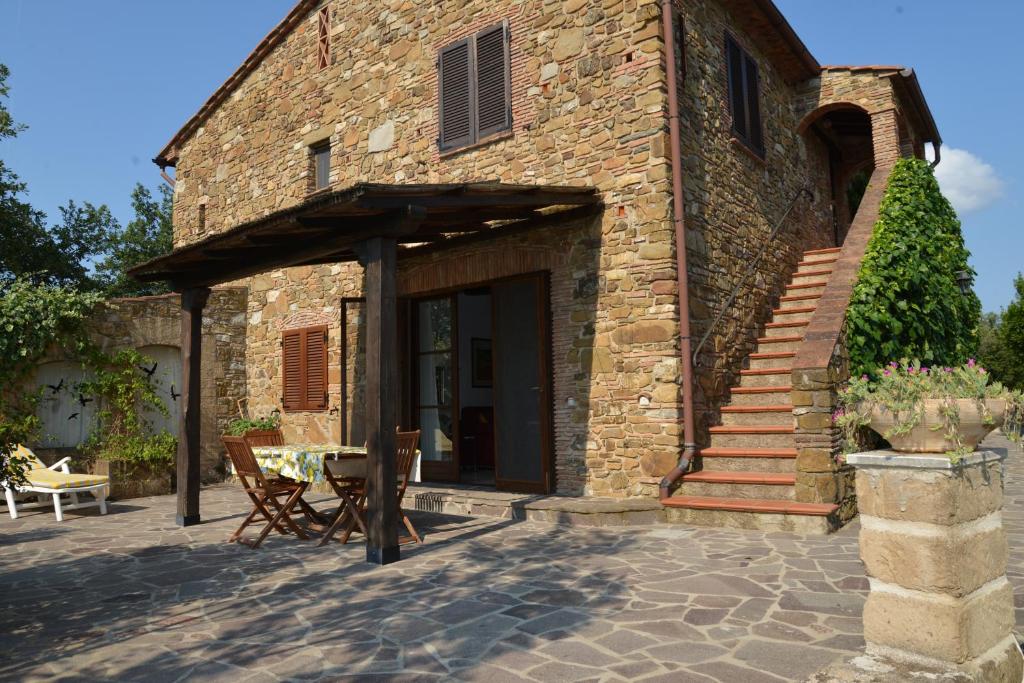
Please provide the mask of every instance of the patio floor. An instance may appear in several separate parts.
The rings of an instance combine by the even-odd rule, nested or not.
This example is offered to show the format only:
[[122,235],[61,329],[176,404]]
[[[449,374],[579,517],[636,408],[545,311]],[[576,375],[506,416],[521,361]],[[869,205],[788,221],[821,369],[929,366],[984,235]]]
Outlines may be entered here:
[[[827,538],[664,525],[647,528],[578,528],[508,520],[411,513],[426,542],[420,547],[402,546],[403,561],[380,569],[365,564],[362,544],[316,548],[313,542],[274,535],[258,550],[224,542],[247,505],[239,488],[221,485],[202,491],[203,525],[186,529],[175,527],[173,496],[116,502],[104,518],[92,510],[69,514],[66,523],[56,524],[51,512],[27,511],[18,521],[0,520],[0,680],[95,681],[459,680],[514,681],[797,681],[862,647],[860,614],[867,584],[858,556],[856,523]],[[1011,542],[1010,579],[1017,591],[1018,623],[1024,625],[1024,460],[1015,448],[1009,462],[1005,519]],[[1006,441],[993,437],[987,446],[1006,449]]]

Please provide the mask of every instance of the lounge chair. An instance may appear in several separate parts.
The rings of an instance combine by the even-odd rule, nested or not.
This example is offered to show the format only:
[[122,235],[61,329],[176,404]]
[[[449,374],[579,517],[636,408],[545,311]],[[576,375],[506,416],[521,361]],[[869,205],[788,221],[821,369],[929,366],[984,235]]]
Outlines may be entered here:
[[[101,514],[107,514],[106,499],[109,492],[109,477],[99,475],[71,474],[67,463],[71,459],[66,457],[49,467],[39,460],[31,450],[24,446],[18,445],[16,453],[27,460],[28,468],[25,474],[26,483],[14,488],[3,487],[8,510],[12,519],[17,519],[18,513],[16,497],[35,494],[37,503],[21,504],[22,509],[37,508],[48,506],[46,496],[52,496],[52,503],[57,521],[63,521],[63,511],[98,506]],[[78,493],[90,493],[95,497],[95,501],[85,503],[79,502]],[[71,505],[62,504],[61,495],[69,495]]]

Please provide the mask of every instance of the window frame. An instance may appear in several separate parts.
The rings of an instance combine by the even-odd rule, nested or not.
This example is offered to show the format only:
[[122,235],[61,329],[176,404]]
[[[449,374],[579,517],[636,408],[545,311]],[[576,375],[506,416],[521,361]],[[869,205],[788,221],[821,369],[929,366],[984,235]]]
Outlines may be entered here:
[[[438,50],[436,63],[438,110],[438,134],[436,142],[440,153],[445,154],[476,145],[494,138],[507,135],[513,130],[511,36],[508,20],[503,20],[499,23],[490,25],[468,36],[446,44]],[[505,123],[499,127],[492,126],[482,134],[480,124],[480,79],[478,41],[481,37],[500,30],[502,36],[504,93]],[[468,135],[460,136],[453,142],[445,143],[445,98],[443,65],[445,56],[463,45],[467,46],[467,80],[469,130]]]
[[[307,412],[325,412],[329,406],[328,369],[328,357],[329,333],[327,325],[322,324],[284,330],[281,334],[281,410],[286,413]],[[319,380],[324,389],[322,400],[309,401],[310,380],[311,378],[307,339],[313,335],[323,335],[323,340],[320,367]],[[287,399],[289,391],[288,379],[289,371],[288,359],[285,353],[286,339],[293,335],[297,336],[299,345],[298,390],[299,399],[294,403],[290,403]]]
[[[312,192],[317,192],[328,189],[331,185],[330,179],[331,165],[331,143],[329,138],[313,144],[309,146],[311,160],[312,172]],[[321,154],[324,154],[324,168],[321,169]],[[320,176],[323,169],[323,177]]]
[[763,117],[761,113],[761,82],[758,63],[733,35],[728,30],[725,34],[724,52],[726,67],[727,101],[731,118],[730,131],[733,137],[761,159],[765,157],[764,130]]

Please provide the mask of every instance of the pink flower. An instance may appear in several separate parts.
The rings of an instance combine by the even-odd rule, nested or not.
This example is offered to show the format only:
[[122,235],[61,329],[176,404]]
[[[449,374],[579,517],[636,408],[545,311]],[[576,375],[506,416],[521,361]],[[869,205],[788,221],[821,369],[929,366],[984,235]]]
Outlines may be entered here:
[[979,368],[979,373],[983,375],[987,374],[986,370],[983,368]]
[[953,369],[949,367],[945,367],[944,370],[944,372],[948,373],[952,373],[953,371]]
[[885,369],[883,373],[884,376],[890,376],[892,373],[890,369]]
[[976,364],[975,359],[971,358],[967,361],[967,366],[971,368],[975,367]]
[[913,374],[916,373],[916,369],[912,366],[908,368],[908,372],[909,374]]
[[889,365],[893,368],[897,368],[898,366],[897,362],[893,361],[891,361]]
[[929,370],[929,368],[927,367],[923,367],[922,366],[921,371],[924,374],[928,374]]
[[861,380],[864,381],[868,381],[869,378],[867,374],[865,374],[861,376]]

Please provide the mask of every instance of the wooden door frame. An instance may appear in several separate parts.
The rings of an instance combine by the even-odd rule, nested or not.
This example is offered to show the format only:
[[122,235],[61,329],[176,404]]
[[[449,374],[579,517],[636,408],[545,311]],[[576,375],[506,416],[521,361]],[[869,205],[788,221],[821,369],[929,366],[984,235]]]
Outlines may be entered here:
[[451,346],[449,351],[452,371],[452,460],[450,465],[441,466],[434,461],[421,460],[421,479],[426,480],[458,483],[461,474],[460,443],[461,426],[459,413],[460,409],[459,385],[460,377],[458,357],[458,308],[457,289],[452,291],[425,295],[416,294],[401,298],[408,299],[410,305],[409,364],[411,379],[409,383],[410,419],[415,429],[423,429],[420,423],[419,390],[419,357],[421,353],[418,347],[419,321],[419,302],[449,298],[451,308]]
[[[548,494],[555,490],[553,459],[553,412],[552,335],[550,293],[550,271],[537,271],[495,280],[487,284],[501,284],[522,281],[534,281],[537,287],[535,312],[538,328],[538,355],[539,417],[541,424],[541,482],[518,480],[502,479],[499,474],[500,451],[495,439],[495,486],[497,490],[528,493]],[[497,303],[492,295],[492,344],[496,347],[499,341],[493,329],[497,318],[496,312]],[[497,436],[500,414],[495,405],[494,416],[494,431]],[[494,378],[495,386],[498,381],[497,371]]]

